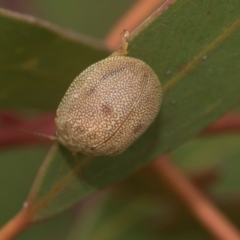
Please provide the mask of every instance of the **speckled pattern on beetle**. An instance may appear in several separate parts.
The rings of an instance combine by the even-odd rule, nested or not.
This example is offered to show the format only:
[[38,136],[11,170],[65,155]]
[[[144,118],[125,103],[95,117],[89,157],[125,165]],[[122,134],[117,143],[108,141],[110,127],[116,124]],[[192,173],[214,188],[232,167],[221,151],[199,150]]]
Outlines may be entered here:
[[161,103],[162,95],[160,83],[157,76],[149,66],[141,60],[124,56],[111,56],[92,65],[85,70],[73,81],[59,105],[56,118],[57,136],[58,141],[74,153],[80,152],[89,155],[104,155],[108,156],[120,154],[125,150],[146,130],[156,117],[159,111]]

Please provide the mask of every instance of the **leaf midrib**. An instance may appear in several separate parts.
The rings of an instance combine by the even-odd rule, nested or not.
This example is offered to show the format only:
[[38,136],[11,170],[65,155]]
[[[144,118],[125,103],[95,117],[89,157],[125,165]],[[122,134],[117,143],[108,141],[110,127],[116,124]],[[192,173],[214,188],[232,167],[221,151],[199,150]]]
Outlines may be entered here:
[[222,32],[220,35],[207,46],[195,57],[187,64],[186,63],[185,67],[181,70],[174,76],[165,84],[164,84],[162,88],[164,94],[165,93],[172,87],[178,83],[181,78],[185,76],[185,75],[196,67],[201,61],[204,57],[205,56],[210,55],[208,54],[212,51],[219,45],[228,37],[239,27],[240,27],[240,19],[239,19],[236,21]]

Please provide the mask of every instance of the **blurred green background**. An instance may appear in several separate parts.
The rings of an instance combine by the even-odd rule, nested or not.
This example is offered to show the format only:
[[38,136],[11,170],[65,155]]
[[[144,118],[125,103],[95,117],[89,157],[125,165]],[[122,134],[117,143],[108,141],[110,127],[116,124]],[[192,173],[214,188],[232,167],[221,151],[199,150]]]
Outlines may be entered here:
[[[173,200],[175,205],[171,205],[164,197],[155,199],[140,187],[137,200],[133,190],[133,196],[124,195],[124,191],[120,192],[120,196],[110,189],[96,194],[88,199],[81,205],[67,211],[52,219],[31,228],[16,239],[20,240],[41,240],[56,239],[60,240],[89,239],[103,240],[112,239],[136,239],[193,240],[212,239],[198,223],[184,209]],[[214,177],[207,182],[207,189],[223,211],[236,225],[240,226],[239,176],[240,162],[240,136],[232,134],[223,136],[195,139],[188,142],[171,153],[177,165],[193,176],[205,176],[204,172],[213,172]],[[0,2],[0,7],[6,8],[35,16],[72,30],[101,39],[108,33],[117,21],[135,1],[127,0],[118,1],[114,0],[104,0],[100,1],[92,0],[79,1],[75,0],[66,1],[52,0],[30,1],[24,0],[20,1],[6,0]],[[0,156],[0,189],[1,193],[0,212],[0,226],[4,223],[20,210],[28,193],[29,189],[41,163],[47,153],[48,147],[23,147],[21,148],[1,149]],[[123,187],[131,180],[127,180],[122,183]]]
[[82,1],[74,0],[65,1],[61,0],[45,0],[39,1],[35,0],[31,1],[25,0],[18,1],[10,0],[11,1],[5,0],[6,1],[0,0],[0,7],[6,8],[23,13],[32,15],[58,25],[62,27],[71,29],[75,31],[101,39],[106,35],[118,20],[127,10],[131,6],[137,1],[135,0],[124,0],[120,1],[114,0],[104,0],[100,1],[92,0],[80,0]]

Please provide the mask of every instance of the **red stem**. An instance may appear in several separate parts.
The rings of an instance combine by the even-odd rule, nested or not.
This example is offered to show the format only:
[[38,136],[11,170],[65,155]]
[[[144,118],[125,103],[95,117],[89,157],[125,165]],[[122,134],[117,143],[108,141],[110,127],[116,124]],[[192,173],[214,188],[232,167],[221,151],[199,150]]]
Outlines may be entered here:
[[19,114],[13,112],[7,111],[0,111],[0,147],[10,147],[22,145],[45,144],[50,144],[49,140],[46,138],[40,137],[30,133],[30,132],[34,132],[45,133],[49,135],[54,135],[55,130],[54,117],[54,113],[47,113],[37,117],[31,118],[24,117]]
[[224,116],[208,127],[203,130],[201,134],[205,135],[223,133],[227,133],[240,132],[240,112],[230,112],[224,115]]
[[0,240],[10,240],[17,236],[18,235],[23,231],[28,228],[31,224],[30,223],[30,219],[31,215],[29,213],[27,209],[22,209],[18,214],[3,226],[0,230]]
[[138,0],[114,26],[113,28],[105,39],[105,42],[107,46],[110,50],[113,50],[117,48],[120,43],[120,33],[125,29],[126,29],[130,32],[134,29],[152,13],[167,0]]

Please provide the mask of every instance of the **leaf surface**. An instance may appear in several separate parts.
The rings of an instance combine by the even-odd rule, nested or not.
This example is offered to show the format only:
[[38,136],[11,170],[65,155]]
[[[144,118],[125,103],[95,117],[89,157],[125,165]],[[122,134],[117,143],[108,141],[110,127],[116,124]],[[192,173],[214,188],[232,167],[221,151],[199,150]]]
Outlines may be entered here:
[[45,162],[37,178],[29,198],[33,204],[35,211],[35,220],[42,220],[63,210],[77,202],[98,189],[124,177],[149,162],[155,157],[174,148],[199,132],[205,127],[217,119],[233,106],[240,102],[240,73],[239,69],[240,55],[239,43],[240,39],[240,2],[236,0],[231,0],[227,2],[223,0],[202,1],[194,0],[178,0],[174,2],[169,0],[166,3],[173,3],[160,16],[157,12],[145,22],[144,27],[138,29],[129,45],[129,55],[143,60],[151,66],[157,74],[163,87],[163,103],[161,111],[155,122],[151,126],[129,149],[121,155],[116,157],[101,157],[89,158],[80,154],[75,159],[70,152],[62,147],[54,149]]
[[104,49],[103,44],[94,40],[59,28],[46,22],[38,20],[32,17],[22,15],[5,10],[0,9],[0,49],[1,53],[0,58],[0,108],[15,109],[55,110],[66,89],[77,75],[90,64],[107,56],[107,51]]

